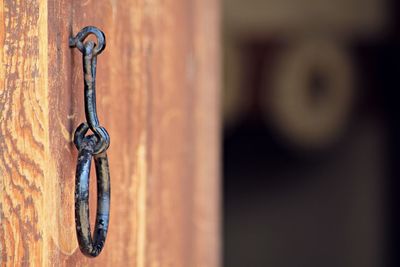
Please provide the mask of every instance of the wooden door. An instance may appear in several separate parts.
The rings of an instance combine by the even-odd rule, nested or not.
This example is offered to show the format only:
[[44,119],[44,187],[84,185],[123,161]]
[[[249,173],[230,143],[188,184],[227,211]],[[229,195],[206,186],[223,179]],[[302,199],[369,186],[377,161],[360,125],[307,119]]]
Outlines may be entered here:
[[[218,119],[219,87],[219,12],[217,0],[86,0],[82,1],[60,0],[0,0],[0,78],[2,85],[0,92],[0,262],[2,266],[170,266],[176,267],[219,266],[219,123]],[[74,216],[74,189],[77,151],[72,142],[74,130],[84,119],[81,53],[68,47],[68,39],[86,25],[95,25],[105,32],[108,46],[98,58],[97,85],[97,102],[100,121],[110,134],[111,144],[108,153],[111,175],[111,210],[109,231],[103,252],[96,258],[86,258],[79,250],[76,238]],[[95,176],[92,172],[91,204],[92,218],[95,213]]]

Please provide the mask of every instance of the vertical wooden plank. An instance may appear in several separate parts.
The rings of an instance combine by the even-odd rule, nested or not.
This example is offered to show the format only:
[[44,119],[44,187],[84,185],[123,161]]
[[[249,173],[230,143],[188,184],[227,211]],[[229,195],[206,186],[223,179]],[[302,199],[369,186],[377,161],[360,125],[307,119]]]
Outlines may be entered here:
[[47,81],[47,16],[46,3],[39,1],[13,1],[5,0],[0,2],[1,26],[0,34],[1,48],[0,74],[2,86],[0,93],[0,236],[0,262],[2,266],[13,266],[42,265],[46,260],[48,253],[46,248],[47,230],[47,216],[51,210],[45,208],[45,202],[50,192],[45,179],[51,168],[51,162],[48,151],[49,147]]
[[221,59],[220,54],[220,2],[213,0],[194,0],[194,25],[193,38],[196,61],[195,76],[195,109],[194,113],[195,119],[194,125],[195,129],[194,133],[195,165],[193,194],[194,208],[193,216],[194,226],[193,230],[194,238],[194,258],[191,266],[218,266],[222,265],[220,239],[222,238],[220,228],[221,223],[220,216],[221,211],[220,186],[220,125],[220,82],[221,68],[220,63]]
[[[0,262],[9,265],[20,264],[66,266],[217,266],[219,262],[218,181],[218,100],[219,65],[218,50],[218,3],[214,0],[200,1],[148,0],[48,1],[28,2],[2,0],[0,16],[4,24],[0,41],[5,44],[1,54],[1,77],[5,87],[0,93],[0,157],[1,188],[0,211],[2,222],[0,229]],[[101,123],[110,132],[111,142],[109,153],[112,189],[110,229],[104,251],[97,259],[88,259],[81,254],[76,241],[74,221],[74,176],[77,152],[72,143],[73,131],[84,119],[81,55],[77,50],[68,48],[68,37],[87,25],[95,25],[103,30],[107,37],[107,48],[98,58],[97,92],[98,110]]]

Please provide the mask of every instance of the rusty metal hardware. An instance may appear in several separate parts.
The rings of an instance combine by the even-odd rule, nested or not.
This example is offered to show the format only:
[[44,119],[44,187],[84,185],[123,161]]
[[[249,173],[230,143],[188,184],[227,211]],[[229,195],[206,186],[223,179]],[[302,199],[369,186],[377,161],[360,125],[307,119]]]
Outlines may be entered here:
[[[106,151],[110,144],[110,138],[105,128],[100,125],[97,115],[96,106],[96,95],[95,88],[97,57],[104,49],[106,44],[104,32],[95,27],[89,26],[82,29],[76,36],[71,38],[69,43],[70,47],[77,47],[83,56],[84,92],[86,122],[81,123],[76,130],[74,136],[74,143],[79,152],[78,157],[76,173],[75,194],[75,215],[76,229],[79,246],[83,254],[90,257],[95,257],[99,255],[103,248],[108,230],[110,207],[110,181],[109,166]],[[89,215],[89,182],[92,157],[94,158],[97,181],[97,208],[95,226],[92,239]],[[97,39],[97,43],[90,41],[83,42],[91,34],[95,35]],[[92,134],[86,135],[90,128]]]

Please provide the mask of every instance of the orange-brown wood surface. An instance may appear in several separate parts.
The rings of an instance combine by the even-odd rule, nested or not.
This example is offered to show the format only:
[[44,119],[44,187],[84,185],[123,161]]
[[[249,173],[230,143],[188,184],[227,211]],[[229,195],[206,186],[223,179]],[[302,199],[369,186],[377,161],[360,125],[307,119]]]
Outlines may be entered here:
[[[219,57],[219,9],[217,0],[88,0],[82,1],[0,0],[0,80],[2,85],[0,92],[0,266],[171,266],[175,267],[218,266],[220,262],[219,225],[219,125],[218,117]],[[84,119],[81,53],[68,47],[68,38],[87,25],[97,26],[105,32],[108,46],[98,58],[97,87],[97,102],[100,121],[110,134],[111,145],[108,151],[111,175],[111,211],[109,232],[104,250],[99,257],[92,259],[83,256],[79,250],[76,238],[74,216],[74,188],[77,151],[72,142],[73,131]],[[94,216],[96,187],[91,187],[91,215]]]

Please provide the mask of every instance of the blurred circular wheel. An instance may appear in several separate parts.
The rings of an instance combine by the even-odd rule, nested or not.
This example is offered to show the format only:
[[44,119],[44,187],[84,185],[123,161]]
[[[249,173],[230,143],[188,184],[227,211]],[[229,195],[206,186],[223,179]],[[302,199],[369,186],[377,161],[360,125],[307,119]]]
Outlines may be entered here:
[[311,149],[322,148],[330,144],[340,136],[344,129],[353,103],[354,87],[354,76],[352,63],[341,44],[326,40],[307,40],[299,43],[284,52],[273,73],[272,83],[264,83],[264,99],[263,107],[264,113],[272,123],[277,133],[282,136],[293,145]]

